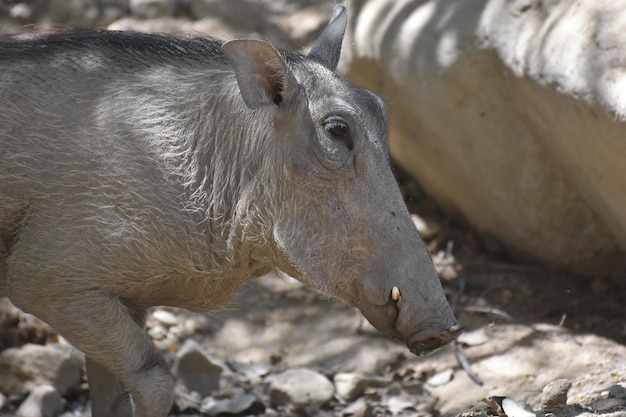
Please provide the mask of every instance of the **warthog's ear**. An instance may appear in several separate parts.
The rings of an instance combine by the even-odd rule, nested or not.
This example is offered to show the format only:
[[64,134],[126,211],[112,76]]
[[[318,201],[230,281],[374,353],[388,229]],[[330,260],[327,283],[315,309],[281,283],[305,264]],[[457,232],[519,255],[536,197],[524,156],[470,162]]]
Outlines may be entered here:
[[239,88],[245,103],[251,109],[257,109],[261,107],[273,105],[280,107],[281,103],[297,91],[298,86],[296,80],[289,70],[285,62],[276,50],[270,45],[260,40],[232,40],[225,43],[222,47],[224,54],[234,69]]
[[345,7],[336,5],[333,10],[333,16],[331,21],[314,44],[309,52],[308,56],[316,60],[331,70],[335,71],[339,61],[342,43],[347,23],[347,15]]

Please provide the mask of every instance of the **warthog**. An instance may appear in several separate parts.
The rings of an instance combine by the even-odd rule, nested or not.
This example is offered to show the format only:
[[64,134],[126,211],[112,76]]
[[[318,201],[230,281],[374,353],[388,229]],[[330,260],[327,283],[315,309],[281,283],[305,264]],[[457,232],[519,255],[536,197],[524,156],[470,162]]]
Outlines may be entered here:
[[80,31],[8,37],[0,41],[0,289],[18,307],[43,319],[85,353],[94,416],[165,417],[172,404],[173,382],[165,362],[143,329],[147,309],[157,305],[178,306],[194,311],[207,311],[225,305],[244,282],[278,268],[310,286],[358,307],[372,324],[390,336],[405,341],[412,352],[422,355],[450,342],[460,332],[428,253],[410,218],[389,165],[386,112],[379,97],[349,84],[335,73],[347,20],[345,9],[337,5],[333,19],[307,55],[278,50],[259,40],[234,40],[224,43],[206,38],[105,31]]

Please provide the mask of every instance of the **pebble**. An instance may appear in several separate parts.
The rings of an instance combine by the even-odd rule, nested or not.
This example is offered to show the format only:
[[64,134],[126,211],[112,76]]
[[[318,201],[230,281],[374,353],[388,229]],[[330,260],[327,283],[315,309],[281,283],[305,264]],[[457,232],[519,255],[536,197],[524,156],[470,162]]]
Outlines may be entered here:
[[57,417],[64,409],[64,402],[59,394],[52,385],[41,385],[34,389],[16,411],[16,417]]
[[172,370],[177,379],[177,385],[189,393],[196,392],[202,397],[206,397],[219,388],[220,377],[225,367],[196,342],[188,338],[177,353]]
[[229,363],[230,367],[236,372],[240,374],[253,381],[257,381],[263,377],[270,373],[270,367],[265,364],[250,364],[236,361],[232,361],[234,362]]
[[541,410],[546,411],[565,406],[567,403],[567,394],[572,385],[571,381],[564,379],[558,379],[547,384],[543,390],[541,404]]
[[334,397],[335,389],[331,381],[323,375],[317,372],[304,368],[294,368],[278,374],[272,375],[266,379],[269,383],[269,392],[271,402],[276,405],[286,405],[291,404],[297,406],[302,406],[311,405],[320,406],[327,403]]
[[626,401],[626,387],[625,387],[621,385],[617,384],[612,386],[608,389],[608,397],[611,398],[625,399]]
[[214,416],[226,414],[231,414],[238,415],[250,409],[258,399],[256,395],[242,391],[238,391],[228,398],[215,399],[211,397],[209,397],[203,401],[201,408],[202,412],[210,416]]
[[486,332],[485,328],[479,328],[472,331],[466,331],[461,334],[457,339],[458,343],[468,346],[476,346],[481,345],[489,341],[490,339]]
[[152,318],[158,322],[162,325],[166,327],[171,327],[177,324],[179,320],[176,315],[168,311],[160,309],[156,309],[152,314]]
[[592,407],[595,411],[599,412],[603,412],[626,406],[626,400],[618,398],[607,398],[603,399],[599,399],[593,403]]
[[337,373],[334,377],[335,390],[338,398],[346,402],[351,402],[361,395],[367,386],[364,375],[356,373]]
[[502,408],[505,413],[507,417],[537,417],[537,414],[531,409],[529,405],[523,402],[514,400],[507,397],[502,400]]
[[439,372],[428,378],[426,382],[428,385],[436,387],[437,386],[441,386],[446,384],[452,380],[454,373],[453,369],[450,368],[443,371]]

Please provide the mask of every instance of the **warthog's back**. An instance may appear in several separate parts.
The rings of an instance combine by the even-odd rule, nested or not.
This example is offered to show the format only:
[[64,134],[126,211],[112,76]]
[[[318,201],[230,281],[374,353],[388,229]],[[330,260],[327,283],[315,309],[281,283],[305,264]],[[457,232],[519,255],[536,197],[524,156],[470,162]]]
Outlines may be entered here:
[[[0,139],[3,150],[0,154],[0,182],[3,194],[14,194],[7,185],[38,173],[37,183],[51,183],[58,164],[91,164],[103,160],[102,155],[93,155],[99,151],[105,152],[112,160],[111,146],[117,151],[149,144],[128,143],[129,137],[117,140],[106,123],[131,123],[144,117],[154,116],[141,107],[141,98],[156,95],[161,100],[160,104],[180,99],[173,93],[178,89],[186,89],[190,86],[177,84],[176,77],[200,68],[209,80],[211,68],[223,65],[219,41],[201,38],[177,38],[164,35],[101,31],[76,32],[0,38]],[[131,109],[113,108],[133,104]],[[161,112],[169,110],[165,105]]]
[[[205,38],[178,38],[165,35],[101,31],[79,31],[66,33],[0,38],[0,281],[5,277],[5,255],[10,252],[18,236],[23,241],[69,240],[60,246],[84,245],[82,264],[96,261],[84,255],[103,244],[120,248],[114,257],[121,263],[120,253],[139,253],[132,247],[144,234],[153,242],[161,238],[163,247],[177,239],[193,239],[195,219],[191,213],[183,213],[186,186],[194,180],[177,152],[188,135],[185,129],[198,129],[198,121],[212,97],[220,95],[221,89],[228,85],[220,42]],[[38,225],[36,237],[23,232],[25,224]],[[143,243],[144,258],[159,259],[159,255],[145,248],[151,245]],[[157,218],[159,225],[141,224]],[[235,81],[231,73],[229,81],[234,89]],[[128,259],[127,266],[137,261]]]

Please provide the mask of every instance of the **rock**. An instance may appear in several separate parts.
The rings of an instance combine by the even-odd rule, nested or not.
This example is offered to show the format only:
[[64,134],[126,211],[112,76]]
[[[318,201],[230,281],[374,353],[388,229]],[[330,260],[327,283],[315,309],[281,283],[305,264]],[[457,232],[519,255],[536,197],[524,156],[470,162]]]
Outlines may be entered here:
[[485,328],[482,327],[475,330],[470,331],[466,331],[461,334],[457,340],[461,344],[467,346],[476,346],[481,345],[489,341],[490,339],[486,332]]
[[152,314],[152,318],[162,325],[166,327],[171,327],[178,324],[178,319],[176,315],[168,311],[160,309],[156,309]]
[[6,396],[4,396],[1,392],[0,394],[0,411],[2,411],[2,410],[8,402]]
[[330,401],[334,395],[334,386],[324,375],[308,369],[302,368],[294,368],[278,374],[272,375],[265,379],[269,382],[269,393],[272,404],[279,405],[286,405],[291,404],[297,406],[306,406],[311,405],[320,406]]
[[507,417],[537,417],[537,415],[527,403],[519,401],[517,401],[507,397],[502,400],[502,408],[505,413]]
[[625,387],[621,385],[617,384],[612,386],[608,389],[608,398],[611,398],[626,399],[626,387]]
[[565,406],[567,403],[567,394],[572,385],[570,381],[566,379],[558,379],[547,384],[544,388],[542,394],[541,409],[545,411],[553,410],[557,408]]
[[242,390],[238,390],[233,395],[228,398],[215,399],[211,397],[207,398],[203,402],[200,410],[204,413],[213,416],[225,414],[238,415],[250,409],[254,405],[257,400],[257,396],[253,394],[244,392]]
[[34,390],[39,385],[52,385],[60,395],[65,395],[79,388],[81,381],[81,360],[75,356],[76,349],[70,346],[59,344],[42,345],[27,344],[19,348],[13,348],[7,349],[0,353],[0,392],[10,395],[22,395]]
[[129,5],[132,14],[137,17],[144,19],[151,19],[161,17],[168,17],[174,15],[176,10],[177,2],[176,0],[130,0]]
[[16,417],[57,417],[64,409],[64,403],[58,392],[50,385],[41,385],[34,389],[16,411]]
[[362,394],[367,385],[364,377],[362,374],[354,373],[337,373],[334,377],[335,390],[338,398],[347,402],[351,402]]
[[599,399],[594,402],[592,406],[593,409],[598,412],[606,412],[618,408],[626,406],[626,400],[617,398],[602,398],[604,399]]
[[181,387],[186,391],[190,393],[196,392],[202,397],[206,397],[219,388],[220,377],[225,367],[214,358],[194,340],[188,338],[177,353],[172,370],[177,381],[177,385]]
[[626,242],[626,174],[624,138],[626,134],[626,97],[622,93],[626,80],[622,57],[626,54],[626,22],[622,18],[623,2],[553,0],[532,2],[533,7],[518,7],[520,2],[496,0],[477,1],[348,0],[351,22],[342,53],[342,67],[351,80],[380,94],[389,105],[392,158],[422,185],[426,193],[451,212],[462,216],[484,235],[495,237],[517,253],[534,258],[550,265],[593,275],[614,274],[621,282]]
[[341,416],[352,417],[358,417],[373,416],[372,407],[364,398],[361,398],[352,402],[345,408],[341,414]]
[[234,362],[229,363],[230,367],[236,372],[244,376],[250,380],[255,381],[267,375],[270,371],[270,366],[263,364],[250,364],[236,361],[232,361]]

